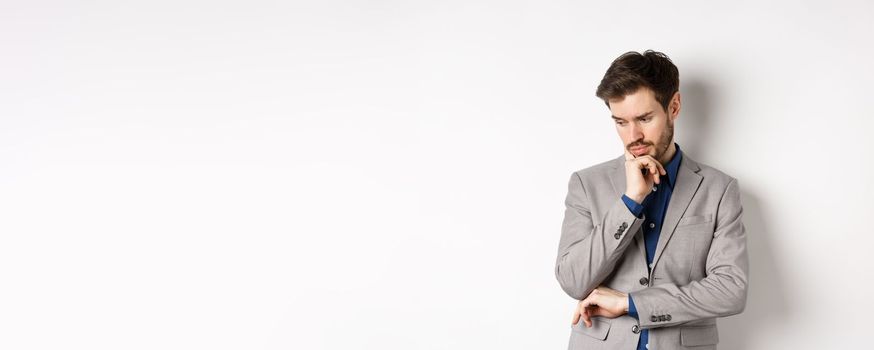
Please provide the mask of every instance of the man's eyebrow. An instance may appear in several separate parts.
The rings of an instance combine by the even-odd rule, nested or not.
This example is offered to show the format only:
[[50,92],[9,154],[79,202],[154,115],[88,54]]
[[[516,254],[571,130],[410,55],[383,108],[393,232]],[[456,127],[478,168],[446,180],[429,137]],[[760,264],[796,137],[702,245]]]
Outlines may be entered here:
[[[652,110],[641,115],[631,118],[632,119],[640,119],[648,116],[652,114],[653,112]],[[617,117],[613,115],[610,116],[615,120],[625,120],[625,119]]]

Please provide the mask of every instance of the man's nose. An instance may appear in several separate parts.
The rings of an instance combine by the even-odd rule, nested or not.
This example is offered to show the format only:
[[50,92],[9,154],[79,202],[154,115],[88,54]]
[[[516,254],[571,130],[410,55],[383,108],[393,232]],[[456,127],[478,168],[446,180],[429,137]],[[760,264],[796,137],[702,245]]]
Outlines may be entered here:
[[629,124],[630,128],[629,130],[631,137],[635,140],[642,139],[643,137],[642,129],[635,123],[631,123]]

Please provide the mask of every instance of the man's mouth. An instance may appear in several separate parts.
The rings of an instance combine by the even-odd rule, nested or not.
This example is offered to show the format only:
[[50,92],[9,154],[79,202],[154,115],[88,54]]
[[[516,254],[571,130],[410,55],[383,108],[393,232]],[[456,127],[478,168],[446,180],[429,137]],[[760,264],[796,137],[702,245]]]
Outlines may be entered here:
[[645,154],[649,147],[649,145],[639,145],[630,148],[630,152],[636,156],[641,156],[639,155]]

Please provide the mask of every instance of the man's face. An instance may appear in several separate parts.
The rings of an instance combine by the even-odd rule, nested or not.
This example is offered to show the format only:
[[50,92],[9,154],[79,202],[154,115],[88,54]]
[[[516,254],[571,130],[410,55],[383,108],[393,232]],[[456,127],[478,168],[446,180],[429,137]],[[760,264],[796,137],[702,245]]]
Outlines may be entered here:
[[673,126],[680,109],[680,98],[679,93],[675,94],[669,104],[667,112],[656,99],[653,91],[647,88],[640,88],[635,93],[627,95],[622,99],[609,99],[609,107],[616,125],[617,131],[626,149],[636,157],[647,154],[660,161],[665,162],[664,157],[673,141]]

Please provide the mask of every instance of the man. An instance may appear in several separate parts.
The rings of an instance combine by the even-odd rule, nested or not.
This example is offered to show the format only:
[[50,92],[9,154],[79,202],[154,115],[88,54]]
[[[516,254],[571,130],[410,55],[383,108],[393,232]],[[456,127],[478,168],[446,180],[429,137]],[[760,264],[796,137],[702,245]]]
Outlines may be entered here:
[[739,188],[736,180],[716,169],[692,160],[673,140],[674,125],[681,108],[678,70],[665,54],[648,50],[642,54],[635,52],[624,53],[612,63],[595,93],[607,104],[624,147],[624,154],[617,158],[573,173],[570,178],[555,272],[562,289],[579,302],[573,317],[569,349],[715,349],[718,342],[716,318],[741,313],[746,304],[748,263]]

